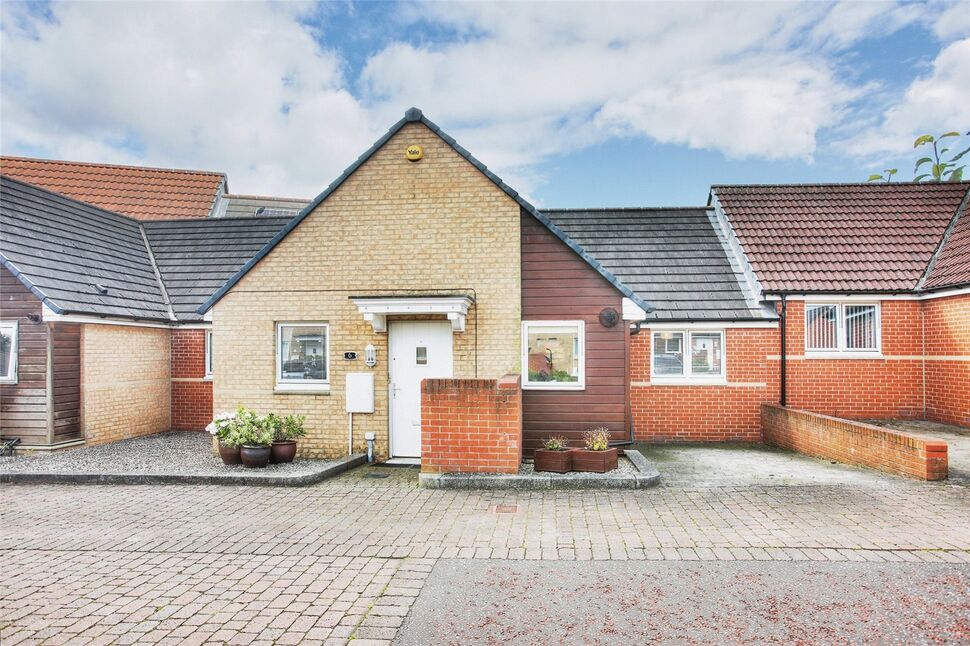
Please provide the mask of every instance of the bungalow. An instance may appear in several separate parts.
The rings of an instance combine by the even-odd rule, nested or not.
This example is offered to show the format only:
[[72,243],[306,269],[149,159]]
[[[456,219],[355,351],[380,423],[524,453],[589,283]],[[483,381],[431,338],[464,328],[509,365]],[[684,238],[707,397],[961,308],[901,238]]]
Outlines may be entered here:
[[[79,423],[70,437],[91,442],[133,434],[129,399],[144,400],[145,431],[202,427],[215,411],[245,406],[307,415],[309,434],[301,446],[306,455],[331,456],[362,449],[372,437],[380,459],[421,459],[430,470],[508,470],[551,433],[577,440],[587,427],[605,426],[615,442],[761,440],[760,405],[775,402],[848,417],[922,417],[970,425],[970,218],[965,216],[970,183],[919,185],[714,186],[706,206],[662,209],[537,209],[414,108],[293,218],[238,217],[142,223],[4,178],[2,188],[4,278],[0,314],[22,369],[32,357],[36,379],[18,395],[43,403],[47,444],[69,437],[58,429],[62,347],[77,349],[81,368],[66,379],[79,385]],[[22,414],[5,389],[0,415],[4,437],[27,432],[10,424]],[[173,405],[181,389],[207,378],[212,398]],[[33,310],[11,304],[18,286],[36,301]],[[477,446],[482,458],[473,464],[454,446],[463,442]],[[455,429],[471,424],[478,434],[464,437]],[[58,341],[61,330],[79,341]]]

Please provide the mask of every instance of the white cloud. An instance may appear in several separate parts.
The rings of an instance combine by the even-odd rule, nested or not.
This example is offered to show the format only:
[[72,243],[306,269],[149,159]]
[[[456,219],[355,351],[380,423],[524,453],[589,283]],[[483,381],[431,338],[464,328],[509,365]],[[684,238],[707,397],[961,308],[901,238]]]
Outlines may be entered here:
[[[441,40],[377,43],[358,78],[346,78],[345,53],[319,46],[314,36],[328,31],[304,26],[309,8],[292,3],[51,4],[52,21],[33,15],[27,5],[3,3],[2,149],[6,152],[79,159],[225,170],[233,191],[312,196],[329,183],[411,105],[417,105],[521,191],[532,193],[543,180],[539,162],[620,136],[641,136],[742,157],[811,159],[817,148],[820,132],[838,125],[854,100],[869,90],[840,78],[838,53],[871,34],[885,35],[915,20],[931,23],[930,12],[905,4],[737,3],[453,3],[402,5],[390,17],[403,33],[421,32],[429,24],[453,35]],[[937,69],[935,89],[959,81],[960,60],[953,71]],[[962,16],[935,23],[937,34],[953,33]],[[889,122],[911,120],[907,99]]]
[[[967,108],[970,104],[970,37],[948,44],[935,59],[931,72],[913,81],[900,99],[883,113],[880,122],[851,140],[848,147],[858,155],[911,154],[913,140],[919,135],[925,133],[939,134],[945,131],[957,130],[965,134],[970,128],[970,115]],[[909,171],[901,169],[904,174]]]
[[4,152],[27,150],[61,158],[227,170],[231,189],[313,196],[374,140],[375,132],[359,102],[346,90],[338,55],[322,50],[296,20],[301,9],[292,5],[189,3],[137,4],[97,3],[54,5],[55,22],[28,18],[7,3],[4,19],[4,73],[2,99]]

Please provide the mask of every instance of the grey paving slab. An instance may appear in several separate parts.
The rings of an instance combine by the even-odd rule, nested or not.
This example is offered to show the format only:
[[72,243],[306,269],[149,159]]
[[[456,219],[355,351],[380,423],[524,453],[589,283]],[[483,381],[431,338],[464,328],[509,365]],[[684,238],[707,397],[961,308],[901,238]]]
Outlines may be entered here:
[[706,563],[596,562],[580,567],[573,563],[441,560],[434,568],[395,643],[403,646],[486,644],[706,644],[721,643],[834,644],[901,644],[960,643],[970,637],[970,566],[849,563],[794,563],[762,562]]

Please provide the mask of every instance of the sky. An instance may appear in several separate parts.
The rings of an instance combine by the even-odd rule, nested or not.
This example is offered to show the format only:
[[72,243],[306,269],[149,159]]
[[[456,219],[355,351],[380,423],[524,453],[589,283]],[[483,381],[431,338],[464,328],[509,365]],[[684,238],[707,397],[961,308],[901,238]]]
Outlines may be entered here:
[[970,2],[555,3],[203,2],[0,3],[0,151],[7,155],[223,171],[233,192],[312,198],[415,105],[508,183],[541,207],[675,206],[705,204],[712,183],[858,182],[886,168],[899,168],[898,179],[911,180],[917,134],[970,130]]

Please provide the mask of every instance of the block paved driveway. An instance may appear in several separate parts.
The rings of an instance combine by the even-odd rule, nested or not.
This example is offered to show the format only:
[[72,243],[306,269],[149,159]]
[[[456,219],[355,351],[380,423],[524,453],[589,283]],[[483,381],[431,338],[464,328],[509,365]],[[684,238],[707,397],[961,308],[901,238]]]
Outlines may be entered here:
[[[529,568],[546,568],[538,589],[555,595],[556,567],[603,578],[604,561],[641,561],[627,569],[675,586],[691,575],[650,570],[650,566],[701,568],[706,582],[698,588],[698,614],[705,590],[752,595],[757,581],[787,581],[804,591],[775,611],[805,620],[831,606],[809,603],[809,590],[855,585],[852,600],[869,598],[858,589],[880,590],[887,576],[900,588],[926,591],[906,598],[916,611],[926,605],[925,633],[970,639],[970,604],[967,581],[970,558],[970,490],[958,483],[921,483],[842,467],[778,452],[737,450],[738,463],[802,465],[799,479],[775,484],[770,466],[745,480],[744,469],[722,469],[717,478],[692,478],[670,472],[674,465],[688,466],[691,459],[668,454],[660,466],[668,484],[648,491],[535,493],[426,491],[417,488],[413,470],[368,467],[306,489],[154,486],[4,486],[0,494],[0,640],[4,644],[214,644],[383,643],[419,643],[434,633],[424,606],[449,583],[453,601],[482,615],[487,636],[490,612],[481,613],[478,580],[492,570],[525,577]],[[640,613],[635,589],[617,579],[618,590],[590,588],[593,606],[617,595],[617,612]],[[825,587],[815,578],[800,587],[800,570],[813,564],[854,568]],[[630,643],[623,631],[633,624],[628,613],[602,633],[582,634],[591,642]],[[776,626],[780,641],[799,636],[796,627]],[[542,642],[542,634],[516,633],[516,643]],[[869,620],[891,621],[906,613],[883,615],[875,605]],[[765,595],[787,595],[766,583]],[[390,477],[369,479],[373,471]],[[553,616],[569,623],[570,614]]]

